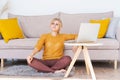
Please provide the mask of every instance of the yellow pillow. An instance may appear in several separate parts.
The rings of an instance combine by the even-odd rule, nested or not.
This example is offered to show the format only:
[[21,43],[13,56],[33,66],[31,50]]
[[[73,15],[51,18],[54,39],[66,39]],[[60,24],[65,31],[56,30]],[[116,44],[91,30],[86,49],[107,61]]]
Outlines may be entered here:
[[100,23],[100,29],[98,34],[98,38],[103,38],[105,35],[107,31],[109,23],[110,23],[110,18],[105,18],[107,19],[99,20],[90,20],[90,23]]
[[12,39],[23,38],[24,38],[24,36],[21,29],[20,28],[18,24],[18,22],[17,18],[12,18],[10,19],[0,19],[0,32],[3,38],[6,43],[10,40]]

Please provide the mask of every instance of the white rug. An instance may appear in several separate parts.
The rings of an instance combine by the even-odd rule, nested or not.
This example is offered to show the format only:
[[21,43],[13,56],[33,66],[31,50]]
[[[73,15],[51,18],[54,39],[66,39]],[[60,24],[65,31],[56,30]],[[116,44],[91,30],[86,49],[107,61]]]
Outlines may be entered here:
[[[34,69],[30,67],[27,65],[13,65],[15,66],[11,66],[5,69],[0,71],[0,75],[13,76],[37,76],[41,77],[39,76],[44,77],[64,77],[65,73],[55,73],[57,74],[53,73],[46,73],[38,72]],[[70,77],[71,76],[74,74],[75,68],[73,68],[70,73]]]

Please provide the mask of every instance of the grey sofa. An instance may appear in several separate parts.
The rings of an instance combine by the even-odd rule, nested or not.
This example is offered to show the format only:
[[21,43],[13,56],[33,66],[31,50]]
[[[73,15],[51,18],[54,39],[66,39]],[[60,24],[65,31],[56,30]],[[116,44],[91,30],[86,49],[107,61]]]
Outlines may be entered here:
[[[97,19],[108,18],[113,18],[113,12],[95,13],[84,13],[74,14],[70,14],[59,12],[59,13],[48,15],[29,16],[17,15],[9,14],[9,18],[16,17],[18,18],[19,22],[19,24],[24,33],[25,37],[24,39],[15,39],[11,40],[7,43],[4,42],[3,39],[0,39],[0,53],[1,63],[1,67],[3,67],[4,63],[4,59],[26,59],[26,58],[32,51],[37,41],[41,34],[50,32],[49,24],[50,24],[51,19],[55,17],[59,17],[62,21],[63,23],[63,27],[61,31],[61,33],[73,33],[77,34],[79,30],[80,23],[83,22],[89,22],[90,19]],[[120,27],[117,27],[117,31],[115,35],[116,36],[115,39],[107,38],[98,39],[97,42],[99,42],[103,44],[102,46],[94,47],[88,47],[88,48],[90,55],[91,60],[100,61],[106,60],[107,61],[113,61],[114,63],[114,68],[117,69],[117,63],[120,53],[119,54],[120,44]],[[70,55],[73,59],[73,55],[74,55],[72,51],[72,47],[65,46],[64,53],[66,55]],[[43,50],[41,50],[36,56],[37,58],[41,58],[42,56]],[[78,59],[78,60],[82,60],[84,59],[82,53]]]

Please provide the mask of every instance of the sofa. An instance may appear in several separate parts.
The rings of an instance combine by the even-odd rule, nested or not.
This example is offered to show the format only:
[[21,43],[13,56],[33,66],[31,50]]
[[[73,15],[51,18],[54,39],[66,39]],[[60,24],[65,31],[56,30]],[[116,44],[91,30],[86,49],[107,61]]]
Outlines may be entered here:
[[[61,33],[70,33],[77,34],[79,31],[80,23],[85,23],[89,22],[89,20],[93,19],[114,18],[114,13],[111,11],[108,12],[98,13],[87,13],[71,14],[60,12],[54,14],[44,15],[34,15],[30,16],[22,15],[16,15],[12,13],[10,13],[8,14],[8,18],[13,18],[17,17],[18,21],[19,21],[18,23],[24,34],[25,38],[21,39],[12,39],[7,43],[5,43],[3,38],[1,36],[0,43],[0,51],[1,65],[1,69],[4,65],[4,59],[26,59],[27,56],[30,55],[38,39],[42,34],[50,32],[50,28],[49,27],[51,19],[56,17],[61,19],[63,23],[63,26],[61,30]],[[94,61],[113,61],[114,63],[114,69],[117,69],[117,63],[119,58],[120,52],[119,53],[120,47],[120,28],[117,24],[115,35],[114,34],[115,38],[111,38],[103,36],[105,37],[98,39],[97,38],[97,42],[104,44],[102,46],[94,47],[88,47],[89,52],[91,60]],[[71,47],[69,46],[65,46],[64,50],[64,54],[67,55],[71,56],[72,59],[74,54]],[[40,58],[42,58],[43,48],[39,53],[35,55],[35,57]],[[82,60],[84,59],[83,54],[81,54],[77,60]]]

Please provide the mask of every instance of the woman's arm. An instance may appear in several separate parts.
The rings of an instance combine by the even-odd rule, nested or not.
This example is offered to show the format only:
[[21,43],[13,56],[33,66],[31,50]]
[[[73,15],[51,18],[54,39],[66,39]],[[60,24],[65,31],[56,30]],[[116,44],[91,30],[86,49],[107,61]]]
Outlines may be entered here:
[[66,34],[64,36],[66,41],[67,40],[72,40],[76,39],[78,35],[76,34]]
[[30,56],[32,57],[38,52],[40,51],[36,48],[35,48],[31,54]]
[[36,48],[35,48],[31,54],[27,57],[27,62],[30,64],[32,62],[33,58],[34,55],[38,52],[40,51]]
[[[65,36],[65,40],[74,40],[72,39],[76,40],[78,36],[77,34],[66,34]],[[78,46],[74,46],[73,45],[72,50],[75,54],[78,48]]]
[[45,38],[45,36],[43,34],[39,39],[34,49],[31,54],[27,57],[27,62],[30,64],[32,61],[35,54],[39,52],[42,48],[44,44]]

